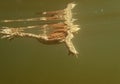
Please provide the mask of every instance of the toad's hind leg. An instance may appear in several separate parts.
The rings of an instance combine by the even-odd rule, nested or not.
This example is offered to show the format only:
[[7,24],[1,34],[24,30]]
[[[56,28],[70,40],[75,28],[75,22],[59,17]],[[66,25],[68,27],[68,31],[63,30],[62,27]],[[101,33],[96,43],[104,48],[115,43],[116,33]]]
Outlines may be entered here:
[[11,22],[21,22],[34,21],[42,21],[46,19],[45,17],[38,17],[34,18],[22,19],[10,20],[1,20],[0,22],[6,22],[4,23]]

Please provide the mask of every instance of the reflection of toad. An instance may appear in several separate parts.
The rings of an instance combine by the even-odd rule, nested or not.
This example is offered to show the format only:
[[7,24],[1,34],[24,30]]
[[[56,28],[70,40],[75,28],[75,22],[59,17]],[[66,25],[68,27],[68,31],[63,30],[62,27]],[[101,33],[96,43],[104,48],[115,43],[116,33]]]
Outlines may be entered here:
[[45,12],[42,13],[48,17],[44,17],[44,20],[64,20],[64,16],[65,14],[64,10],[59,10],[55,11]]
[[52,16],[57,15],[64,15],[64,10],[59,10],[55,11],[43,12],[44,15]]

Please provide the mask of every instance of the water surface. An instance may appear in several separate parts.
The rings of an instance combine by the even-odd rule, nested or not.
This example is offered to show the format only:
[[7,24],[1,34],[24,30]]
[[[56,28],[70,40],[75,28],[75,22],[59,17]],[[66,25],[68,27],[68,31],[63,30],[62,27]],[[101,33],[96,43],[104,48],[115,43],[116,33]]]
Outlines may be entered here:
[[[80,25],[81,29],[74,39],[73,40],[74,43],[77,49],[80,52],[78,60],[73,56],[68,56],[67,53],[67,49],[62,45],[51,45],[53,46],[44,45],[33,39],[25,38],[18,38],[10,42],[4,39],[0,41],[0,84],[120,84],[120,48],[120,4],[119,6],[120,1],[118,0],[74,0],[77,5],[73,12],[75,12],[74,17],[78,19],[79,20],[74,23]],[[1,0],[0,3],[0,20],[9,19],[29,18],[33,17],[37,17],[36,12],[50,11],[59,9],[63,9],[66,5],[68,3],[73,1],[71,0]],[[0,23],[0,26],[7,26],[11,27],[32,25],[41,24],[38,22],[30,22],[26,23]]]

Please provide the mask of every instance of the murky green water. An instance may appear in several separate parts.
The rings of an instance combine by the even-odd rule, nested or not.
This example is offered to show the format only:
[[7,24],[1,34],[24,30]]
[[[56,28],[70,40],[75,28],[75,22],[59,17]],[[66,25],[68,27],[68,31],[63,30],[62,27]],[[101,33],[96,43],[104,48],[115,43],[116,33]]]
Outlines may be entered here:
[[[74,40],[73,40],[75,45],[80,53],[78,59],[72,56],[68,56],[66,48],[62,45],[54,45],[50,46],[41,44],[37,41],[33,39],[22,38],[18,38],[10,42],[4,39],[0,41],[0,84],[120,84],[120,28],[120,1],[118,0],[76,0],[77,5],[74,11],[77,13],[73,16],[79,20],[75,23],[80,25],[81,29],[81,30]],[[66,5],[68,3],[72,1],[73,0],[0,0],[0,20],[8,19],[29,18],[33,17],[37,17],[36,12],[40,12],[48,10],[52,10],[63,9]],[[27,23],[0,23],[0,26],[10,26],[8,27],[17,26],[22,26],[39,24],[39,22],[29,22]]]

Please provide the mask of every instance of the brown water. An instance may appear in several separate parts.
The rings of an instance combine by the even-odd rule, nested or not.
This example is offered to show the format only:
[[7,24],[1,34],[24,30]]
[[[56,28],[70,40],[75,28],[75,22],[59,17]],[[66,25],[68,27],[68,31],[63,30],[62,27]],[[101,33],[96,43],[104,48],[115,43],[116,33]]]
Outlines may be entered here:
[[[0,84],[120,84],[120,28],[120,0],[74,0],[77,5],[73,12],[77,13],[73,16],[79,20],[75,22],[75,23],[80,25],[81,29],[80,31],[73,40],[74,43],[77,49],[80,53],[78,59],[72,56],[68,56],[67,53],[67,49],[62,45],[54,45],[50,46],[41,44],[37,41],[33,39],[25,38],[18,38],[10,42],[4,39],[0,41]],[[0,20],[9,19],[30,18],[40,16],[35,14],[36,12],[40,12],[44,11],[62,9],[66,6],[66,4],[72,1],[73,0],[0,0]],[[19,22],[17,23],[0,23],[0,26],[7,26],[11,27],[14,26],[23,26],[39,24],[39,22],[29,22],[25,23]]]

